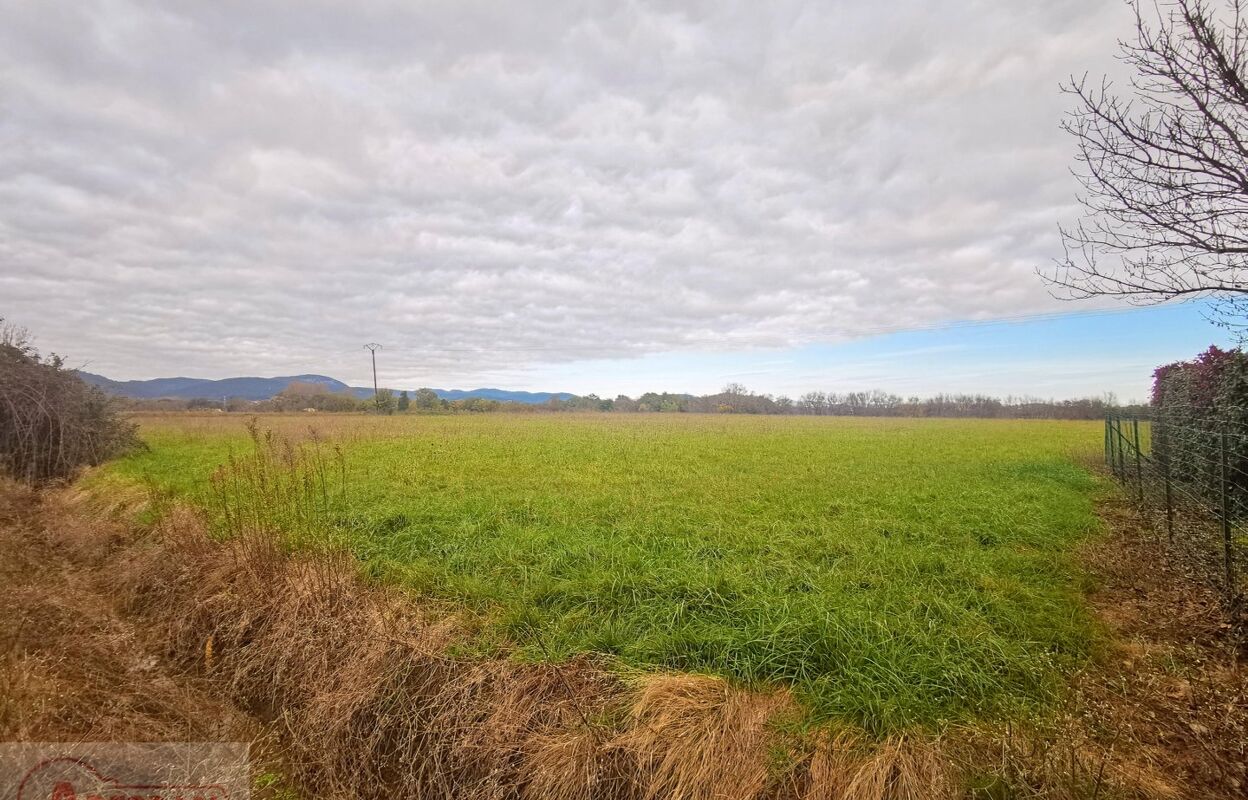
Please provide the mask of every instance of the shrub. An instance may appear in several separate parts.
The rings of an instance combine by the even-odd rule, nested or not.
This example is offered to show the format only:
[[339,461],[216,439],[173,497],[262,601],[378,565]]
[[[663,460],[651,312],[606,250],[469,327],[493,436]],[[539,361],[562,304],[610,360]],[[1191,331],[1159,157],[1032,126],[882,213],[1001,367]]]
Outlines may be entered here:
[[4,323],[0,318],[0,469],[23,481],[38,483],[71,477],[80,467],[97,464],[137,444],[134,426],[124,418],[113,401],[99,390],[86,384],[56,355],[41,358],[24,330]]
[[416,408],[423,410],[429,410],[440,409],[442,406],[442,402],[434,390],[426,387],[422,387],[416,391],[413,401]]
[[[1238,514],[1247,506],[1248,492],[1248,356],[1239,349],[1225,350],[1213,346],[1194,359],[1165,365],[1155,370],[1152,397],[1154,409],[1153,452],[1169,469],[1173,478],[1192,487],[1213,505],[1219,502],[1224,476],[1231,503],[1231,510]],[[1226,464],[1223,469],[1224,448]]]
[[358,411],[362,407],[360,401],[348,391],[336,392],[321,384],[293,381],[269,401],[268,405],[274,410],[287,412],[304,410],[309,408],[326,412],[341,412]]

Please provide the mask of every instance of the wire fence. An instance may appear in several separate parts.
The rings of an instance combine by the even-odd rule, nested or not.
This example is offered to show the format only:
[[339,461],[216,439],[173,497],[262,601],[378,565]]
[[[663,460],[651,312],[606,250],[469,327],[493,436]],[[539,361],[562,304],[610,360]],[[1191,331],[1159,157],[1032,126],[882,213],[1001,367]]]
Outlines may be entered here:
[[1223,419],[1192,413],[1194,409],[1166,408],[1147,416],[1108,415],[1105,420],[1105,458],[1107,466],[1155,528],[1167,540],[1170,553],[1182,568],[1215,588],[1222,598],[1229,621],[1242,633],[1248,625],[1248,498],[1248,413],[1229,415]]

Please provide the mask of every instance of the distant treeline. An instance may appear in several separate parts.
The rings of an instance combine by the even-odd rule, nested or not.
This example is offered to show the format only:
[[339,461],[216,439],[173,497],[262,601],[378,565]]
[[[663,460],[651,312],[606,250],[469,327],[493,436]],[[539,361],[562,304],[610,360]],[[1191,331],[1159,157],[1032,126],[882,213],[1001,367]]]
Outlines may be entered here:
[[704,396],[650,392],[634,398],[622,395],[612,399],[589,395],[532,404],[476,398],[449,401],[440,398],[430,389],[398,393],[383,389],[378,398],[359,399],[347,393],[334,392],[318,384],[293,383],[270,400],[252,401],[239,398],[180,400],[131,400],[130,407],[143,410],[219,410],[243,412],[288,412],[293,411],[406,413],[502,412],[525,413],[580,412],[623,413],[709,413],[832,416],[1073,419],[1101,419],[1109,410],[1121,413],[1137,409],[1118,405],[1112,396],[1061,401],[1022,397],[999,398],[972,394],[942,394],[927,398],[905,397],[881,391],[853,392],[809,392],[796,399],[755,393],[738,384],[731,384],[718,393]]
[[861,392],[809,392],[796,399],[751,392],[742,386],[733,384],[716,394],[702,396],[664,393],[646,393],[636,399],[620,396],[613,400],[604,400],[591,395],[548,404],[562,410],[584,411],[722,413],[828,416],[1028,418],[1053,419],[1100,419],[1109,411],[1123,411],[1113,397],[1055,401],[1023,397],[998,398],[984,395],[958,394],[942,394],[927,398],[901,396],[877,390]]

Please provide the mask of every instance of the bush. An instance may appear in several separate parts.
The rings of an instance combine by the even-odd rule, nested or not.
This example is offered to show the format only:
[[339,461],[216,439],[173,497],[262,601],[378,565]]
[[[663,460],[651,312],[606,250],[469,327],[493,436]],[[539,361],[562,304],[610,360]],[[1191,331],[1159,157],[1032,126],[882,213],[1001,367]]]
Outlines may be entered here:
[[434,390],[422,387],[416,391],[413,401],[416,408],[422,410],[433,410],[442,408],[442,402]]
[[1225,448],[1225,483],[1231,503],[1230,510],[1240,517],[1248,507],[1248,355],[1237,349],[1227,351],[1214,346],[1192,360],[1165,365],[1155,370],[1152,397],[1154,420],[1152,449],[1175,480],[1188,485],[1215,507],[1219,503],[1223,482],[1223,461]]
[[57,355],[42,358],[32,345],[25,330],[5,324],[0,318],[0,470],[20,480],[36,483],[71,477],[80,467],[97,464],[137,444],[134,425],[123,418],[113,401],[98,389],[87,385]]

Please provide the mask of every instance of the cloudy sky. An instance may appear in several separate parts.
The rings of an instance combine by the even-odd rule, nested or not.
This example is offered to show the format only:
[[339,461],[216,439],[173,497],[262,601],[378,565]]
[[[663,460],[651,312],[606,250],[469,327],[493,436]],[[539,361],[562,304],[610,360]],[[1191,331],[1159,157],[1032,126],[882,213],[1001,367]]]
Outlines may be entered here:
[[[34,330],[40,343],[113,378],[321,372],[362,384],[369,374],[363,342],[381,341],[383,382],[398,386],[529,388],[610,394],[653,389],[711,391],[731,379],[763,391],[868,388],[1142,396],[1150,366],[1222,338],[1192,308],[1097,314],[1052,299],[1034,273],[1060,251],[1056,223],[1076,216],[1071,143],[1057,128],[1068,102],[1057,87],[1069,74],[1111,69],[1115,38],[1130,32],[1130,14],[1118,0],[824,2],[339,2],[0,0],[0,314]],[[1075,311],[1069,320],[1031,317]]]

